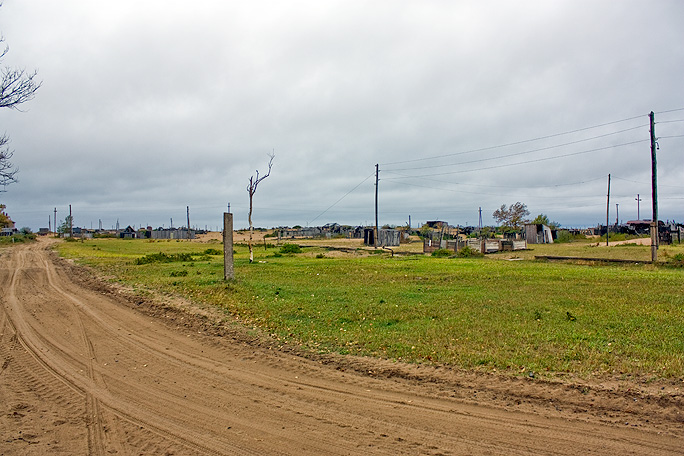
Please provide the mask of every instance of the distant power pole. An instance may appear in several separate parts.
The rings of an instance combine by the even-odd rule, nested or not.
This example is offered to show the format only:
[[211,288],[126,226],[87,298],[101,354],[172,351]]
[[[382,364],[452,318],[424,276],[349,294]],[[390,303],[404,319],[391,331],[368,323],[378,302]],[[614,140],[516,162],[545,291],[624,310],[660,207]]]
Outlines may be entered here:
[[54,211],[54,226],[55,234],[57,234],[57,222],[56,220],[57,210],[55,206]]
[[637,220],[641,220],[640,217],[640,200],[641,202],[640,196],[641,195],[637,194],[637,198],[634,199],[638,202],[637,203],[638,213]]
[[190,221],[189,210],[189,206],[186,206],[187,214],[187,239],[190,239]]
[[658,232],[658,214],[657,191],[657,171],[656,148],[657,144],[655,134],[655,128],[654,113],[652,110],[649,115],[650,121],[650,136],[651,148],[652,170],[652,199],[653,215],[651,225],[651,250],[652,262],[656,262],[659,237]]
[[610,245],[609,244],[609,218],[610,196],[610,181],[611,177],[609,173],[608,178],[608,184],[607,203],[606,224],[606,246]]
[[619,224],[619,203],[616,203],[616,226],[620,225]]
[[69,220],[70,236],[72,239],[73,235],[73,222],[72,211],[72,207],[70,203],[69,208]]
[[379,166],[380,165],[376,164],[376,172],[375,195],[375,234],[374,245],[377,249],[379,241],[379,235],[378,212],[378,193],[379,171]]
[[479,231],[482,231],[483,226],[482,217],[482,209],[483,208],[479,207],[479,223],[478,225]]

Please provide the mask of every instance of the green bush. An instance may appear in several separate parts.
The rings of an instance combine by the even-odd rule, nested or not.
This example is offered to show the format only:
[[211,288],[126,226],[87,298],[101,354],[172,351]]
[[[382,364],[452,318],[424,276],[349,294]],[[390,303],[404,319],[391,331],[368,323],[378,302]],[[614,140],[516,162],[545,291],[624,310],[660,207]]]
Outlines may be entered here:
[[678,267],[684,267],[684,254],[682,253],[677,253],[679,254],[675,254],[669,261],[669,264]]
[[203,252],[206,255],[223,255],[223,252],[217,249],[211,248],[207,249]]
[[183,253],[167,254],[160,252],[159,253],[146,255],[140,258],[136,259],[134,263],[137,265],[141,265],[155,263],[161,263],[180,262],[185,261],[192,262],[193,258],[191,254],[187,253]]
[[457,256],[461,258],[479,257],[483,257],[485,255],[484,254],[468,246],[465,246],[465,247],[461,249],[457,252]]
[[0,237],[0,244],[4,244],[23,243],[33,241],[36,239],[36,235],[31,233],[29,234],[15,234],[11,236],[4,236]]
[[433,257],[449,257],[455,254],[453,251],[448,249],[436,249],[432,254]]
[[586,239],[586,236],[582,234],[572,234],[567,230],[557,230],[557,238],[553,241],[556,243],[567,243],[582,239]]
[[294,254],[301,253],[302,251],[298,244],[291,244],[287,243],[282,246],[280,250],[280,253],[287,254]]

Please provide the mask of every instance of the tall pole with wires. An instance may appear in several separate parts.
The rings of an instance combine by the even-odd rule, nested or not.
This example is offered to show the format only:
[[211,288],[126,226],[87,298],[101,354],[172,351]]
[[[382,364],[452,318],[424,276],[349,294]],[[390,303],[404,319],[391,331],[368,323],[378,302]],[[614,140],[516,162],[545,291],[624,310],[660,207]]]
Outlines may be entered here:
[[651,150],[652,172],[652,201],[653,215],[651,225],[651,252],[652,262],[657,262],[658,237],[658,214],[657,191],[657,171],[656,150],[657,142],[656,144],[655,130],[654,113],[652,110],[649,115],[650,121],[650,134]]
[[611,176],[609,173],[608,178],[608,182],[607,203],[606,224],[606,246],[609,246],[609,219],[610,197],[610,184]]
[[379,166],[380,165],[376,164],[376,171],[375,194],[375,225],[374,246],[377,248],[379,244],[379,240],[378,239],[379,235],[378,212],[378,194],[379,172]]

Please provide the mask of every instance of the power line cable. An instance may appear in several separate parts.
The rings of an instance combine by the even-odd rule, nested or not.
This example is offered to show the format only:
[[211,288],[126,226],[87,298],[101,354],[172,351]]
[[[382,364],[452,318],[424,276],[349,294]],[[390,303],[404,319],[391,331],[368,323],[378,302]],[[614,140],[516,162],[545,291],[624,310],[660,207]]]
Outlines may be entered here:
[[[501,196],[501,193],[490,193],[478,191],[457,190],[444,187],[424,185],[406,182],[394,182],[395,184],[413,187],[415,187],[461,194],[471,194],[481,196]],[[514,195],[509,193],[508,197],[522,198],[549,199],[560,198],[556,195],[526,195],[518,194]],[[595,198],[595,195],[574,195],[573,198],[581,199],[582,198]],[[534,190],[534,188],[526,187],[522,188],[518,187],[518,190]]]
[[385,166],[429,160],[483,151],[523,144],[536,141],[557,137],[602,127],[641,118],[644,116],[636,116],[629,118],[610,122],[560,133],[524,140],[500,145],[493,146],[467,151],[449,154],[428,157],[424,157],[410,160],[382,163],[381,165]]
[[[623,180],[624,181],[632,183],[646,186],[650,187],[652,185],[649,181],[649,183],[640,182],[615,176],[612,176],[613,179]],[[684,189],[684,186],[677,186],[662,184],[662,182],[659,182],[657,186],[662,187],[675,188]]]
[[676,123],[683,122],[684,122],[684,119],[675,119],[677,120],[673,120],[659,121],[655,123],[657,124]]
[[322,212],[311,220],[312,221],[307,222],[307,225],[311,224],[314,221],[324,214],[329,210],[336,205],[360,186],[364,183],[371,177],[375,175],[375,173],[373,173],[367,177],[357,185],[353,188]]
[[655,112],[655,114],[662,114],[674,112],[680,111],[684,111],[684,107],[680,108],[670,110]]
[[[511,189],[519,189],[521,186],[509,186],[460,182],[456,182],[434,179],[430,179],[431,182],[436,182],[454,185],[460,185],[472,187],[500,188]],[[580,185],[600,180],[604,180],[606,176],[601,176],[595,178],[587,179],[577,182],[547,185],[527,186],[524,188],[533,189],[556,188],[560,187]],[[401,177],[398,178],[386,177],[385,180],[396,180],[406,178],[427,179],[425,178],[419,177],[396,173],[392,171],[384,171],[391,175],[393,174]]]
[[501,159],[516,156],[524,155],[537,152],[544,151],[576,144],[593,140],[645,127],[649,125],[639,125],[639,126],[615,132],[583,139],[557,145],[549,146],[532,150],[513,153],[486,158],[479,159],[456,163],[435,165],[420,167],[395,169],[391,171],[421,170],[419,169],[442,168],[448,166],[455,166],[464,164],[468,164]]
[[649,139],[647,139],[609,146],[576,152],[558,155],[556,156],[529,160],[513,163],[497,165],[487,167],[465,170],[431,174],[412,176],[410,177],[427,177],[447,175],[466,173],[478,171],[488,170],[519,165],[539,162],[579,155],[588,153],[601,151],[645,142],[649,142]]

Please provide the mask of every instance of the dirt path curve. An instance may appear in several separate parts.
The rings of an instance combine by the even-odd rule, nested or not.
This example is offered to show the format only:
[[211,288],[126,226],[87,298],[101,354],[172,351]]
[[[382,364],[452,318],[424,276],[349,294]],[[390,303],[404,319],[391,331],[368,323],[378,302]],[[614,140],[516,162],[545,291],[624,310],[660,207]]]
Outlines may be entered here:
[[[308,359],[244,340],[226,330],[218,335],[192,325],[181,325],[182,315],[166,319],[144,313],[135,305],[73,279],[73,270],[54,258],[44,242],[0,251],[0,362],[0,455],[41,454],[295,455],[410,454],[611,454],[674,454],[684,452],[682,425],[676,418],[680,405],[669,403],[660,408],[648,401],[642,411],[635,399],[631,411],[623,411],[623,396],[608,397],[555,388],[549,404],[548,385],[528,388],[526,395],[502,395],[502,390],[517,391],[525,385],[523,381],[498,388],[479,388],[478,379],[465,376],[449,380],[437,370],[421,380],[418,367],[397,376],[362,375],[353,369],[384,372],[403,369],[385,361]],[[600,412],[586,410],[598,399],[603,400]]]

